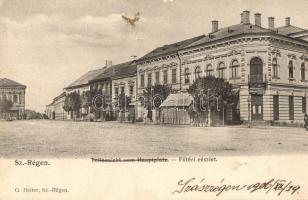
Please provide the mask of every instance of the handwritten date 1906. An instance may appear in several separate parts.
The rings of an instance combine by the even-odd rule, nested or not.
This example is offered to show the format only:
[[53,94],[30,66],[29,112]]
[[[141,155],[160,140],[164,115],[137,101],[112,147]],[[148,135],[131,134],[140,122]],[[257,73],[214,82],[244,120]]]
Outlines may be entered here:
[[299,185],[295,185],[290,181],[279,179],[270,179],[269,181],[252,183],[253,184],[244,184],[242,185],[238,184],[232,185],[224,184],[225,179],[221,180],[220,184],[214,185],[205,184],[204,181],[206,179],[202,178],[198,184],[196,178],[191,178],[188,180],[180,180],[178,183],[179,189],[172,192],[172,194],[191,192],[204,192],[215,193],[219,197],[223,192],[234,191],[247,191],[251,193],[258,191],[263,191],[267,194],[272,191],[272,192],[276,192],[278,196],[284,192],[289,193],[292,195],[296,193],[297,194],[301,187]]

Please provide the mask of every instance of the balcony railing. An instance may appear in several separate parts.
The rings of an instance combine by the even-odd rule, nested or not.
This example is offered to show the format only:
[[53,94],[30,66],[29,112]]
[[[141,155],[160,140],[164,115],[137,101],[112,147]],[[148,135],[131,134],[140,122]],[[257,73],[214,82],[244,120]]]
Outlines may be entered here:
[[252,88],[266,88],[267,78],[267,76],[265,75],[259,74],[257,75],[248,75],[248,79],[249,87]]
[[249,82],[252,83],[263,83],[267,81],[266,76],[266,75],[259,74],[257,75],[250,75],[250,76],[248,75]]

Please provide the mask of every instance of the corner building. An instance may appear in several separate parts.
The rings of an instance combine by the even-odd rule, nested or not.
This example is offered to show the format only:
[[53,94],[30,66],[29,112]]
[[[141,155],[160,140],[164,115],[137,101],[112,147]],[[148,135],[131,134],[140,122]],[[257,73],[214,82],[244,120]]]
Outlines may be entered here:
[[[179,90],[184,91],[199,77],[204,76],[213,76],[223,78],[233,84],[234,88],[239,91],[239,100],[238,104],[227,108],[224,115],[226,121],[234,121],[239,120],[243,122],[259,121],[264,122],[279,122],[290,123],[303,122],[303,118],[306,111],[308,87],[307,79],[308,53],[308,30],[303,29],[292,25],[289,17],[285,18],[285,25],[276,29],[274,17],[269,17],[267,27],[261,27],[261,14],[257,12],[254,16],[254,24],[250,22],[250,11],[243,11],[240,19],[240,23],[229,27],[219,28],[219,21],[212,21],[212,29],[211,33],[199,37],[195,40],[191,39],[189,44],[184,45],[177,49],[178,60],[177,69],[179,73]],[[156,66],[156,62],[144,61],[138,67],[138,82],[140,85],[140,76],[142,71],[149,71],[150,66]]]

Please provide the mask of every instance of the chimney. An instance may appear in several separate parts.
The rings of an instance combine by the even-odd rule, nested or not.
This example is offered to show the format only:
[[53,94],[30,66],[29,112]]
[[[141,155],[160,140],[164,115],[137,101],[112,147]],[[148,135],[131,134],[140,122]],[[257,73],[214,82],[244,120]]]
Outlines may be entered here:
[[255,13],[255,25],[261,27],[261,14],[259,13]]
[[241,23],[245,24],[249,24],[250,22],[250,18],[249,14],[250,12],[246,10],[247,11],[243,11],[241,14]]
[[290,26],[290,17],[286,17],[285,20],[285,26]]
[[109,60],[104,61],[106,62],[104,67],[103,68],[105,69],[112,66],[112,62],[113,61]]
[[217,32],[218,30],[218,21],[217,20],[213,20],[212,23],[212,32]]
[[274,17],[268,17],[268,29],[273,30],[275,30],[274,19]]

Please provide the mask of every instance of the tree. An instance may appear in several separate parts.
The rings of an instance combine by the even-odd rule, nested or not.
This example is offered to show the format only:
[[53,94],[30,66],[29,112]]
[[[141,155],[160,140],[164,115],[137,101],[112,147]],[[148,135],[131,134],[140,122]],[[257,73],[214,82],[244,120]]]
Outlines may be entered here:
[[159,107],[160,105],[169,95],[170,94],[174,92],[174,90],[172,90],[171,86],[163,85],[154,85],[156,86],[148,87],[144,90],[143,91],[143,96],[138,100],[140,100],[142,105],[146,108]]
[[131,98],[130,97],[125,95],[125,93],[121,93],[118,97],[118,105],[119,109],[123,111],[123,110],[126,111],[129,106],[131,102]]
[[207,112],[210,111],[217,110],[220,106],[223,110],[225,106],[230,105],[236,105],[238,101],[239,96],[237,91],[233,90],[232,84],[229,83],[220,78],[216,78],[212,76],[203,77],[198,79],[189,87],[188,92],[193,96],[194,100],[193,107],[189,109],[189,113],[194,120],[194,123],[200,123],[204,124],[206,122],[204,118],[207,113],[207,120],[210,120],[206,123],[211,124],[211,112]]
[[12,108],[13,104],[11,100],[9,100],[5,97],[3,97],[2,99],[1,97],[0,104],[0,113],[5,113],[7,112]]
[[81,107],[81,99],[80,95],[76,92],[72,92],[74,93],[70,93],[66,95],[63,108],[66,111],[77,112],[78,114]]
[[[220,106],[224,106],[229,105],[236,104],[238,101],[239,96],[237,92],[233,90],[233,85],[228,82],[224,81],[224,79],[212,77],[213,76],[206,76],[208,77],[203,77],[198,79],[189,87],[188,92],[193,95],[194,100],[194,104],[195,110],[200,111],[198,112],[203,111],[208,109],[208,106],[210,109],[214,109]],[[221,105],[216,105],[219,104]]]

